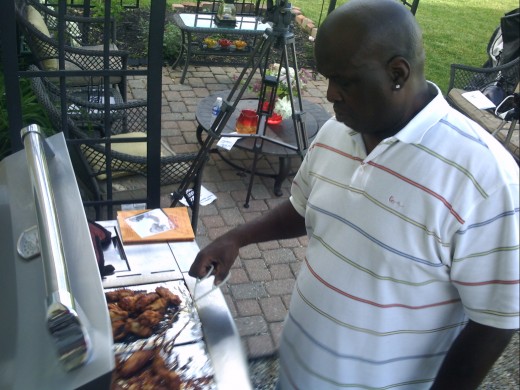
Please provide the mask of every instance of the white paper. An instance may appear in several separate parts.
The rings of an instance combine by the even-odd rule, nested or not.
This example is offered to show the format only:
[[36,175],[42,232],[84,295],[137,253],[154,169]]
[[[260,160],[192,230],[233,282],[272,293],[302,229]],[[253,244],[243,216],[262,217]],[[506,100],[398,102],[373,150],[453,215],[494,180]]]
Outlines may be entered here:
[[462,96],[466,99],[476,107],[483,110],[492,108],[496,107],[494,103],[490,100],[480,91],[476,90],[477,91],[473,91],[462,93]]
[[[208,205],[217,199],[216,195],[211,192],[208,190],[203,186],[201,186],[201,193],[200,200],[199,204],[202,206]],[[189,197],[190,196],[191,200],[193,200],[194,193],[192,189],[190,189],[186,191]],[[180,200],[180,202],[186,206],[189,206],[186,200],[183,196]]]
[[[227,150],[231,150],[234,145],[240,138],[241,137],[232,137],[222,136],[219,141],[218,140],[217,146]],[[235,132],[231,133],[228,134],[239,134]]]
[[175,225],[164,212],[162,209],[154,209],[147,212],[142,213],[125,219],[128,225],[142,238],[148,237],[157,234],[176,229]]

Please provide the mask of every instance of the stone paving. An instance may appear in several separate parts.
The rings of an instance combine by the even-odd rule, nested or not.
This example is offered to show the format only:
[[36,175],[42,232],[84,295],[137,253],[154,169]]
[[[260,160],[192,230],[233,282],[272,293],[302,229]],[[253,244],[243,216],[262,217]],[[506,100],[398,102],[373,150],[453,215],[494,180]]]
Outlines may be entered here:
[[[242,249],[231,271],[231,275],[223,291],[249,357],[254,358],[268,356],[276,352],[283,321],[286,314],[294,281],[305,252],[306,237],[248,246]],[[216,154],[212,154],[204,170],[203,185],[218,197],[212,204],[200,208],[200,215],[196,237],[197,244],[202,247],[233,227],[252,219],[272,208],[289,195],[290,178],[282,184],[283,196],[277,197],[273,194],[274,179],[255,176],[249,208],[243,207],[250,175],[241,173],[226,163]],[[179,83],[181,73],[179,69],[163,68],[162,137],[176,153],[197,151],[199,147],[195,134],[196,126],[195,113],[198,102],[209,94],[230,89],[233,85],[235,76],[241,72],[241,67],[193,66],[189,70],[184,84]],[[325,98],[326,81],[322,78],[308,82],[303,94],[305,99],[322,105],[327,111],[332,113],[332,108]],[[133,79],[128,83],[133,98],[146,98],[146,82],[142,79]],[[240,166],[250,166],[252,155],[240,150],[233,150],[226,155]],[[278,158],[259,160],[259,170],[270,172],[277,172]],[[164,193],[164,207],[170,203],[168,196]],[[298,168],[299,158],[293,160],[293,168]]]
[[[271,378],[276,370],[276,352],[284,318],[286,314],[295,277],[303,260],[307,241],[303,238],[291,239],[252,245],[241,249],[228,281],[222,289],[243,341],[249,359],[260,361],[260,370],[254,362],[251,369],[254,382],[265,384],[254,388],[273,388]],[[217,200],[207,206],[201,207],[196,239],[199,246],[203,247],[229,229],[254,218],[274,207],[289,195],[290,178],[282,185],[283,195],[277,198],[273,192],[274,179],[255,176],[249,209],[243,206],[250,177],[232,168],[216,154],[212,154],[204,172],[203,185],[217,196]],[[163,68],[162,135],[175,152],[197,151],[199,147],[195,135],[196,126],[195,113],[198,102],[213,92],[227,90],[233,85],[234,77],[241,71],[240,67],[197,66],[193,65],[189,69],[184,85],[179,83],[180,69]],[[489,378],[491,383],[481,386],[485,388],[518,388],[518,334]],[[326,81],[319,77],[308,84],[303,97],[322,106],[332,114],[331,104],[326,101]],[[134,98],[146,97],[146,82],[142,79],[132,79],[130,83],[130,90]],[[246,166],[251,163],[251,155],[239,150],[233,150],[226,155],[236,163]],[[263,170],[276,171],[278,159],[261,160],[258,166]],[[170,204],[168,193],[164,193],[162,204],[165,208]],[[297,168],[299,161],[293,160],[293,168]],[[261,377],[254,377],[259,369]],[[497,387],[492,384],[503,383]]]

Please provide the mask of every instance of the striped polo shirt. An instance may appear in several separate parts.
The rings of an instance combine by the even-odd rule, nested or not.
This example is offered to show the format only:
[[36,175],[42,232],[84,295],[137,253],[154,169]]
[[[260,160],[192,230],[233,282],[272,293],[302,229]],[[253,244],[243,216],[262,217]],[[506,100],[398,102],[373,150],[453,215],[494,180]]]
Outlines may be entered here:
[[298,276],[280,343],[280,384],[282,389],[323,389],[340,388],[373,389],[429,389],[450,346],[469,319],[493,327],[510,329],[519,328],[519,169],[510,155],[491,135],[449,106],[436,86],[430,83],[430,88],[437,88],[437,97],[396,135],[383,141],[367,156],[361,136],[333,118],[323,126],[310,148],[292,185],[291,202],[299,213],[305,217],[309,240],[306,257]]

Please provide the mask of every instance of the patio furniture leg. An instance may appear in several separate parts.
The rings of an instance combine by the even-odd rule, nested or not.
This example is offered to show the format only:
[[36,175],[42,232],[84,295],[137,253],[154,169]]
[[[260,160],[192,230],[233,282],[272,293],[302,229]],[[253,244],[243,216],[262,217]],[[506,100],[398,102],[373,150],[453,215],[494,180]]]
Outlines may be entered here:
[[186,57],[184,66],[180,81],[180,85],[184,83],[189,64],[191,56],[191,47],[192,41],[191,32],[187,32],[187,38]]
[[291,159],[290,157],[279,157],[279,170],[278,174],[275,178],[274,190],[274,194],[278,197],[283,195],[283,193],[281,189],[282,184],[289,174],[291,163],[290,165]]
[[[251,196],[252,188],[256,170],[256,168],[259,156],[262,150],[263,142],[263,140],[258,140],[255,142],[254,155],[253,160],[250,172],[250,177],[246,198],[244,205],[245,208],[249,208],[249,201]],[[260,145],[257,144],[260,143]]]
[[177,65],[178,65],[186,50],[185,45],[186,44],[185,33],[182,29],[181,32],[181,42],[180,51],[178,56],[174,63],[172,65],[172,69],[175,69]]

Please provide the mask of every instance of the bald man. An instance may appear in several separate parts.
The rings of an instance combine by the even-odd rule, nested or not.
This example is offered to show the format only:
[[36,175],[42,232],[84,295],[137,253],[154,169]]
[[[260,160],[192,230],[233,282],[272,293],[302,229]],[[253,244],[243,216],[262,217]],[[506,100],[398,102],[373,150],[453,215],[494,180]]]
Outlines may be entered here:
[[411,13],[395,0],[351,0],[331,13],[320,28],[314,47],[318,71],[329,80],[327,95],[336,115],[318,133],[292,183],[291,198],[269,213],[221,236],[200,252],[190,270],[191,276],[202,277],[213,264],[216,284],[225,279],[241,247],[252,243],[308,235],[307,253],[296,282],[280,342],[280,389],[327,389],[338,388],[381,389],[475,389],[507,345],[519,322],[519,168],[504,148],[482,128],[449,107],[438,88],[424,79],[424,54],[420,29]]

